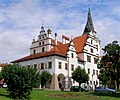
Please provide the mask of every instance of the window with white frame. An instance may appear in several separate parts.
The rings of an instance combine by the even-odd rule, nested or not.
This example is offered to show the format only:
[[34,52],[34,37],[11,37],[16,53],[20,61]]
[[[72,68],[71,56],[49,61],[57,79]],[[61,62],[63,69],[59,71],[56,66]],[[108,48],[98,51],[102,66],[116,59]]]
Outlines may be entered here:
[[58,68],[61,69],[62,69],[62,62],[58,62]]
[[48,62],[48,69],[51,69],[52,67],[52,62]]
[[44,68],[44,63],[41,63],[41,70],[45,69]]
[[68,65],[69,64],[65,63],[65,70],[68,70]]
[[87,62],[91,62],[91,56],[87,55]]
[[90,74],[90,68],[88,68],[88,74]]
[[74,71],[74,66],[75,65],[71,64],[71,70]]

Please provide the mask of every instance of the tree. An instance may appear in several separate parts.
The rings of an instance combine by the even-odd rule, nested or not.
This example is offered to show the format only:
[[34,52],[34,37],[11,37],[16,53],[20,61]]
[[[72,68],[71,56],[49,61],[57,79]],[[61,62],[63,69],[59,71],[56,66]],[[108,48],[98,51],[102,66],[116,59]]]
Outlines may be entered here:
[[101,82],[101,84],[106,86],[107,85],[109,80],[110,80],[109,73],[106,73],[106,71],[102,71],[101,69],[99,76],[98,74],[98,78]]
[[52,76],[48,71],[42,71],[41,76],[41,84],[43,86],[41,87],[46,86],[46,82],[51,80]]
[[3,72],[1,72],[4,79],[8,87],[7,90],[10,96],[14,99],[19,99],[23,100],[26,99],[28,100],[29,98],[30,92],[32,91],[33,87],[35,87],[39,80],[39,82],[40,82],[39,78],[40,79],[39,73],[35,73],[37,72],[33,69],[32,68],[28,68],[24,67],[24,68],[18,65],[9,65],[5,67],[2,71]]
[[89,77],[84,68],[83,70],[79,65],[75,70],[76,71],[73,71],[72,75],[72,79],[77,82],[79,83],[79,89],[81,84],[82,83],[86,83],[89,79]]
[[[119,89],[119,86],[120,82],[119,84],[120,76],[120,44],[119,46],[118,41],[114,41],[111,43],[106,45],[102,50],[103,50],[105,55],[103,56],[98,65],[98,67],[99,69],[105,71],[103,72],[109,75],[109,80],[115,80],[117,85],[117,89]],[[102,79],[103,81],[102,76],[100,80],[102,81]],[[101,73],[100,73],[101,75],[103,74]]]

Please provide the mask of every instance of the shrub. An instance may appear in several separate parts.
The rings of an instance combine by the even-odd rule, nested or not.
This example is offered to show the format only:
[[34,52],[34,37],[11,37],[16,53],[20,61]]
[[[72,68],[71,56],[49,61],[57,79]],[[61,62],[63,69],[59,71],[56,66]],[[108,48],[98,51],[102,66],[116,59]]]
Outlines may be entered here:
[[35,87],[38,83],[39,81],[40,83],[40,77],[39,73],[37,73],[34,69],[30,68],[23,67],[25,68],[18,66],[20,65],[9,65],[5,67],[2,71],[2,73],[1,71],[3,77],[5,81],[8,86],[7,90],[10,96],[14,99],[20,99],[24,100],[25,99],[29,99],[29,96],[34,86]]

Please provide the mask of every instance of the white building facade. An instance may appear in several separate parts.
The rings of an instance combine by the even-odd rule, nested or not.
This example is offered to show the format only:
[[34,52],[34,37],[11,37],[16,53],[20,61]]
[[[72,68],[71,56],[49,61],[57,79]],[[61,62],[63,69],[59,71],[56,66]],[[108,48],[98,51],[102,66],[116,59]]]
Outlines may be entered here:
[[97,86],[99,86],[99,81],[97,77],[99,73],[99,71],[97,67],[97,59],[99,59],[100,51],[100,42],[98,38],[96,37],[96,33],[94,30],[94,28],[90,12],[89,10],[87,21],[85,28],[85,29],[82,35],[74,38],[70,40],[69,38],[63,35],[62,36],[62,42],[58,41],[57,38],[57,33],[55,33],[55,39],[51,38],[51,35],[52,33],[50,29],[47,30],[47,33],[42,25],[41,30],[37,40],[33,39],[32,46],[31,44],[30,51],[30,55],[27,56],[17,60],[13,61],[13,63],[15,63],[25,67],[33,67],[39,71],[41,72],[45,70],[49,72],[52,76],[52,80],[48,83],[46,87],[52,89],[58,90],[60,87],[61,89],[60,85],[64,88],[69,88],[73,85],[78,85],[78,83],[72,80],[71,77],[73,71],[79,66],[85,69],[89,76],[89,82],[87,83],[89,87],[93,88],[93,89]]

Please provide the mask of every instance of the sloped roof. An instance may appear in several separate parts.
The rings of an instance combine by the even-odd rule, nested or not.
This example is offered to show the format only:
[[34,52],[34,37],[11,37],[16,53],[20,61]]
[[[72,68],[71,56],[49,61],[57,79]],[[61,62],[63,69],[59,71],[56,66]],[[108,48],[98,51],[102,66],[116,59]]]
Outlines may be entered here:
[[44,52],[30,55],[17,60],[13,61],[12,62],[12,63],[17,62],[19,62],[33,59],[45,57],[46,56],[57,55],[65,57],[65,55],[64,55],[56,50],[56,51],[51,50],[53,51]]
[[87,34],[80,36],[76,37],[72,40],[74,44],[76,52],[77,53],[82,52],[85,45],[86,41],[88,37],[88,34]]
[[1,63],[0,66],[0,67],[4,67],[8,64],[5,64]]
[[[57,55],[61,56],[66,57],[67,52],[69,47],[69,43],[65,44],[62,44],[62,43],[58,41],[58,43],[57,41],[58,45],[55,45],[55,40],[51,39],[51,40],[54,45],[54,46],[50,51],[34,54],[32,54],[17,60],[16,60],[11,63],[15,62],[19,62],[28,60],[32,59],[41,58],[46,56]],[[88,35],[87,34],[80,36],[76,37],[72,40],[74,44],[76,52],[77,53],[82,52],[83,49],[85,45]],[[83,60],[79,58],[80,61],[84,61]]]
[[[56,45],[55,42],[55,40],[53,39],[51,39],[51,44]],[[58,42],[57,40],[57,44],[60,45],[63,43],[59,41]]]
[[92,31],[93,32],[95,32],[93,23],[90,11],[90,7],[89,9],[88,15],[87,20],[87,21],[83,34],[88,34]]
[[66,57],[67,49],[69,45],[70,44],[64,44],[60,45],[56,45],[49,51],[35,54],[30,55],[14,61],[11,63],[15,62],[19,62],[28,60],[38,58],[45,57],[46,56],[57,55],[61,56]]

